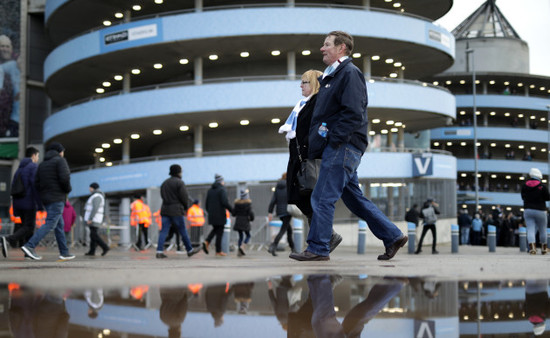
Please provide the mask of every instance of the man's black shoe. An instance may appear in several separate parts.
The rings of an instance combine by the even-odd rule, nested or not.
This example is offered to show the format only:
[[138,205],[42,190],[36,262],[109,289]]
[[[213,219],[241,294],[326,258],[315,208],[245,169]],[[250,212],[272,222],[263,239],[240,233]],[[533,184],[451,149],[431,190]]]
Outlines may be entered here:
[[330,256],[322,256],[306,251],[301,252],[303,253],[291,253],[288,258],[294,259],[300,261],[326,261],[330,260]]
[[399,239],[393,244],[389,247],[386,248],[386,252],[383,254],[378,256],[378,260],[389,260],[394,257],[398,250],[406,244],[408,240],[408,236],[405,235]]
[[330,247],[330,252],[331,254],[342,241],[342,236],[335,232],[332,232],[332,233],[329,245]]

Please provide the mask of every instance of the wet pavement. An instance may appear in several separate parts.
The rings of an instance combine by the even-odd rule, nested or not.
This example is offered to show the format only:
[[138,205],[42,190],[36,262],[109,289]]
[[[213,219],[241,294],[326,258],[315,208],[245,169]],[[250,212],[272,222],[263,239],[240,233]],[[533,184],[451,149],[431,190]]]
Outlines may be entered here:
[[200,253],[190,258],[170,251],[167,259],[156,259],[154,250],[139,252],[113,249],[104,257],[84,257],[84,248],[74,250],[77,259],[58,263],[55,249],[40,249],[36,252],[43,257],[42,261],[27,261],[20,250],[10,250],[8,258],[0,260],[0,337],[31,337],[38,332],[46,337],[349,337],[532,337],[535,331],[549,337],[544,327],[550,307],[548,296],[550,256],[530,256],[516,248],[497,248],[497,252],[489,253],[487,247],[460,247],[459,254],[450,254],[450,247],[441,246],[439,255],[426,254],[410,255],[403,248],[393,260],[384,262],[375,260],[381,250],[372,247],[363,255],[358,255],[353,247],[337,248],[328,262],[299,262],[288,259],[288,251],[273,257],[264,250],[249,250],[245,257],[237,257],[236,252],[222,258]]

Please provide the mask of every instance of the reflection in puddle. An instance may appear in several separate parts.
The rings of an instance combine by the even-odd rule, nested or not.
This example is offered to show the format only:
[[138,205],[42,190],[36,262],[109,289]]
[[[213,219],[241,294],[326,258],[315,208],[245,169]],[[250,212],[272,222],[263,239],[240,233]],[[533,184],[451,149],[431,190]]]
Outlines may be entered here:
[[251,337],[475,337],[488,336],[511,337],[530,337],[534,335],[544,335],[549,308],[548,280],[505,281],[439,281],[428,278],[404,278],[327,275],[288,275],[268,278],[260,281],[212,285],[194,284],[166,287],[138,285],[120,289],[43,290],[31,289],[16,284],[0,285],[0,337]]

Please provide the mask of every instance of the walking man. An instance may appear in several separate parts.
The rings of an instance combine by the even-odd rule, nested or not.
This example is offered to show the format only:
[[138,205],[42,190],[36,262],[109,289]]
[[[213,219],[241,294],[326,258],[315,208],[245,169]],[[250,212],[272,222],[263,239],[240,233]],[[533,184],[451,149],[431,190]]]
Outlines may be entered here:
[[329,260],[330,242],[334,217],[335,203],[341,198],[350,211],[365,221],[374,235],[383,241],[386,253],[378,256],[378,260],[388,260],[394,257],[398,250],[405,245],[408,239],[371,201],[364,197],[360,188],[357,173],[357,169],[368,144],[367,133],[367,93],[365,79],[360,70],[352,64],[350,56],[353,49],[353,38],[347,33],[340,31],[333,31],[328,34],[321,49],[324,63],[328,66],[320,80],[320,88],[312,117],[309,135],[309,159],[323,158],[317,183],[311,197],[313,215],[307,240],[308,246],[304,253],[291,253],[290,258],[303,261]]
[[422,250],[422,245],[425,235],[429,229],[432,233],[433,240],[432,245],[432,254],[436,254],[440,253],[436,249],[437,236],[436,235],[436,228],[437,214],[441,214],[438,208],[440,206],[430,197],[424,204],[420,216],[424,221],[422,233],[415,254],[419,254]]
[[84,220],[89,227],[90,231],[90,246],[89,251],[84,255],[89,256],[95,256],[95,251],[98,244],[103,250],[101,255],[105,256],[109,250],[109,247],[98,234],[98,230],[104,220],[105,200],[105,195],[99,188],[99,184],[95,182],[90,184],[89,188],[91,195],[88,199],[85,205],[85,209]]
[[170,166],[169,176],[171,176],[162,183],[160,191],[162,200],[161,210],[162,224],[162,228],[159,234],[156,256],[156,258],[168,258],[163,252],[165,240],[171,225],[174,224],[178,229],[186,249],[189,258],[201,250],[198,248],[193,249],[186,230],[184,218],[185,217],[189,199],[185,184],[182,179],[182,167],[176,163]]
[[224,177],[216,173],[215,177],[215,181],[207,193],[206,203],[205,207],[208,215],[208,223],[213,226],[213,228],[202,245],[203,250],[207,255],[209,252],[208,247],[213,238],[216,237],[215,247],[216,249],[216,256],[226,256],[221,247],[222,245],[222,239],[225,225],[227,221],[226,210],[232,211],[233,207],[229,204],[226,190],[224,186]]
[[38,192],[34,183],[38,167],[37,163],[39,159],[39,150],[33,147],[27,147],[25,157],[21,162],[14,176],[14,180],[20,177],[24,186],[25,193],[21,196],[13,196],[13,210],[14,216],[19,216],[21,220],[21,225],[12,235],[5,237],[1,237],[0,244],[4,258],[8,256],[8,244],[13,247],[17,247],[19,243],[26,242],[33,234],[35,226],[36,213],[37,209],[42,208],[42,204]]
[[36,260],[40,260],[43,258],[35,253],[35,249],[39,242],[53,229],[60,254],[59,260],[70,260],[76,257],[70,254],[66,242],[64,231],[64,223],[62,215],[67,195],[72,189],[70,182],[70,171],[67,162],[64,157],[65,148],[59,142],[53,142],[47,148],[44,161],[40,164],[38,168],[35,182],[39,195],[47,213],[46,221],[44,225],[39,228],[25,245],[21,248],[26,257]]

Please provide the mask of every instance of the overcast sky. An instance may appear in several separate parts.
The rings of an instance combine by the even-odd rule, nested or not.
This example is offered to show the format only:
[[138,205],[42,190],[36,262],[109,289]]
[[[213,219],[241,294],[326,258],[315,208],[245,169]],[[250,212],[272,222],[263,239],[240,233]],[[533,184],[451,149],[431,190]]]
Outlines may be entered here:
[[[530,73],[538,75],[550,76],[550,0],[497,0],[496,5],[514,28],[521,38],[528,43],[530,54]],[[483,4],[486,0],[455,0],[452,9],[443,17],[436,22],[450,31],[455,28],[472,13]]]

